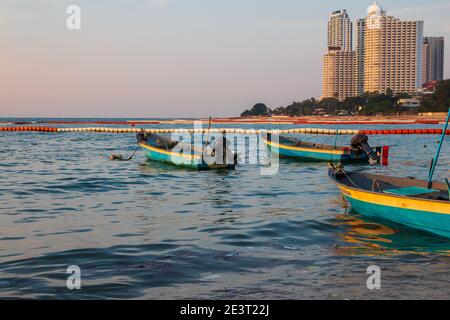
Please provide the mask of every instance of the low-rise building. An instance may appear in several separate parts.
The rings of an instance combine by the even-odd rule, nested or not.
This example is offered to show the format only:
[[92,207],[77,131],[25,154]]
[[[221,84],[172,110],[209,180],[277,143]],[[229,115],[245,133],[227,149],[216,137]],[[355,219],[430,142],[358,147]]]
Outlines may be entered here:
[[421,103],[419,99],[415,98],[411,98],[409,99],[399,99],[398,101],[398,105],[401,107],[413,108],[417,108],[421,106]]

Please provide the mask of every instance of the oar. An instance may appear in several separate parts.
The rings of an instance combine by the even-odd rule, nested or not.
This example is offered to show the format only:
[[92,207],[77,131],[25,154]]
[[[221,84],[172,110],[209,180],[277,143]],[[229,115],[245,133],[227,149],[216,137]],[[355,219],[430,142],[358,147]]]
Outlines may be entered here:
[[335,138],[334,143],[334,148],[338,147],[337,146],[337,142],[339,130],[340,129],[336,128]]
[[210,115],[209,119],[208,132],[208,133],[206,141],[206,147],[209,143],[210,133],[212,118]]
[[[334,143],[334,149],[336,149],[337,145],[338,133],[339,131],[338,130],[340,129],[336,128]],[[330,155],[330,159],[331,161],[333,156],[331,153]]]
[[449,196],[449,201],[450,199],[450,183],[448,179],[446,177],[445,181],[447,185],[448,194]]
[[428,189],[431,189],[433,177],[436,165],[438,161],[440,153],[446,134],[446,133],[450,119],[450,107],[448,113],[448,114],[445,125],[444,126],[442,134],[437,151],[432,163],[429,173],[428,180]]

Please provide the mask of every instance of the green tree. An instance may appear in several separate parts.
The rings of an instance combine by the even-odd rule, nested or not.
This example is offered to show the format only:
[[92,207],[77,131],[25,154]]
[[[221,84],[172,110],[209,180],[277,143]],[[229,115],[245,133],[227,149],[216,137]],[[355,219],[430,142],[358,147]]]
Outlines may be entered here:
[[422,101],[420,110],[424,112],[446,112],[450,106],[450,78],[439,83],[435,90],[435,91],[432,95],[424,97]]
[[254,105],[251,110],[247,110],[242,113],[241,116],[242,117],[257,116],[270,116],[271,114],[271,110],[263,103],[258,103]]
[[335,98],[325,98],[320,101],[318,105],[318,108],[322,108],[326,110],[327,113],[336,113],[340,106],[340,101]]
[[[294,102],[285,107],[281,106],[272,111],[262,103],[256,104],[251,110],[247,110],[240,116],[266,116],[270,114],[292,116],[292,117],[313,115],[315,109],[320,108],[324,109],[327,113],[334,114],[340,109],[346,110],[352,113],[356,113],[364,115],[374,115],[379,113],[386,114],[395,114],[405,112],[414,112],[415,110],[398,107],[398,99],[411,98],[411,94],[403,93],[393,94],[392,90],[388,89],[385,95],[378,92],[367,92],[363,95],[358,97],[350,97],[341,102],[335,98],[328,98],[318,101],[314,98],[307,99],[300,102]],[[433,94],[422,98],[420,111],[427,112],[446,112],[450,105],[450,79],[440,82]]]
[[350,97],[344,100],[341,104],[341,109],[343,109],[349,112],[354,113],[358,112],[359,107],[361,106],[365,106],[367,102],[367,100],[365,96],[359,96],[357,97]]
[[391,97],[395,96],[394,95],[392,89],[388,88],[386,91],[386,96]]
[[374,94],[372,93],[367,96],[367,103],[363,110],[363,114],[368,115],[375,115],[380,113],[387,114],[393,114],[398,113],[398,109],[396,107],[396,99],[392,97],[382,94]]

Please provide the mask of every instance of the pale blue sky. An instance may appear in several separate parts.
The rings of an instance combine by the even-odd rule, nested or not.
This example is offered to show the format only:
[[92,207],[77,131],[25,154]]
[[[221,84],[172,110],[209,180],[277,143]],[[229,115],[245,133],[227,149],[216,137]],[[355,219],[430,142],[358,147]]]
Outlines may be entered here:
[[[277,0],[13,0],[0,0],[0,116],[157,117],[233,116],[257,102],[265,102],[270,108],[321,95],[321,59],[326,47],[326,24],[330,11],[347,8],[352,19],[363,17],[371,1],[339,1],[323,0],[311,1]],[[424,19],[426,35],[450,37],[450,1],[434,0],[398,0],[380,2],[389,14],[404,19]],[[66,6],[76,4],[82,8],[82,31],[68,31],[66,27]],[[450,77],[450,47],[446,42],[446,77]]]

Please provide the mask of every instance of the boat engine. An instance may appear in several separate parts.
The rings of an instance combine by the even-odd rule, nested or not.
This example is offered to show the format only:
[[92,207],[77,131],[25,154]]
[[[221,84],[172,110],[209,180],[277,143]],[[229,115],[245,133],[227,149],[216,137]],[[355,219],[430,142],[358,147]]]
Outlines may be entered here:
[[211,154],[215,159],[215,163],[218,164],[225,164],[230,165],[232,164],[236,165],[237,163],[237,154],[231,151],[230,146],[230,141],[228,140],[224,137],[222,137],[217,140],[214,145]]
[[354,136],[353,136],[351,140],[351,144],[352,148],[360,150],[366,153],[369,159],[369,163],[372,164],[376,164],[380,161],[379,157],[376,152],[372,149],[368,143],[368,136],[364,134],[358,134]]
[[147,134],[144,132],[138,132],[136,135],[137,142],[138,144],[142,142],[145,142],[147,139]]

